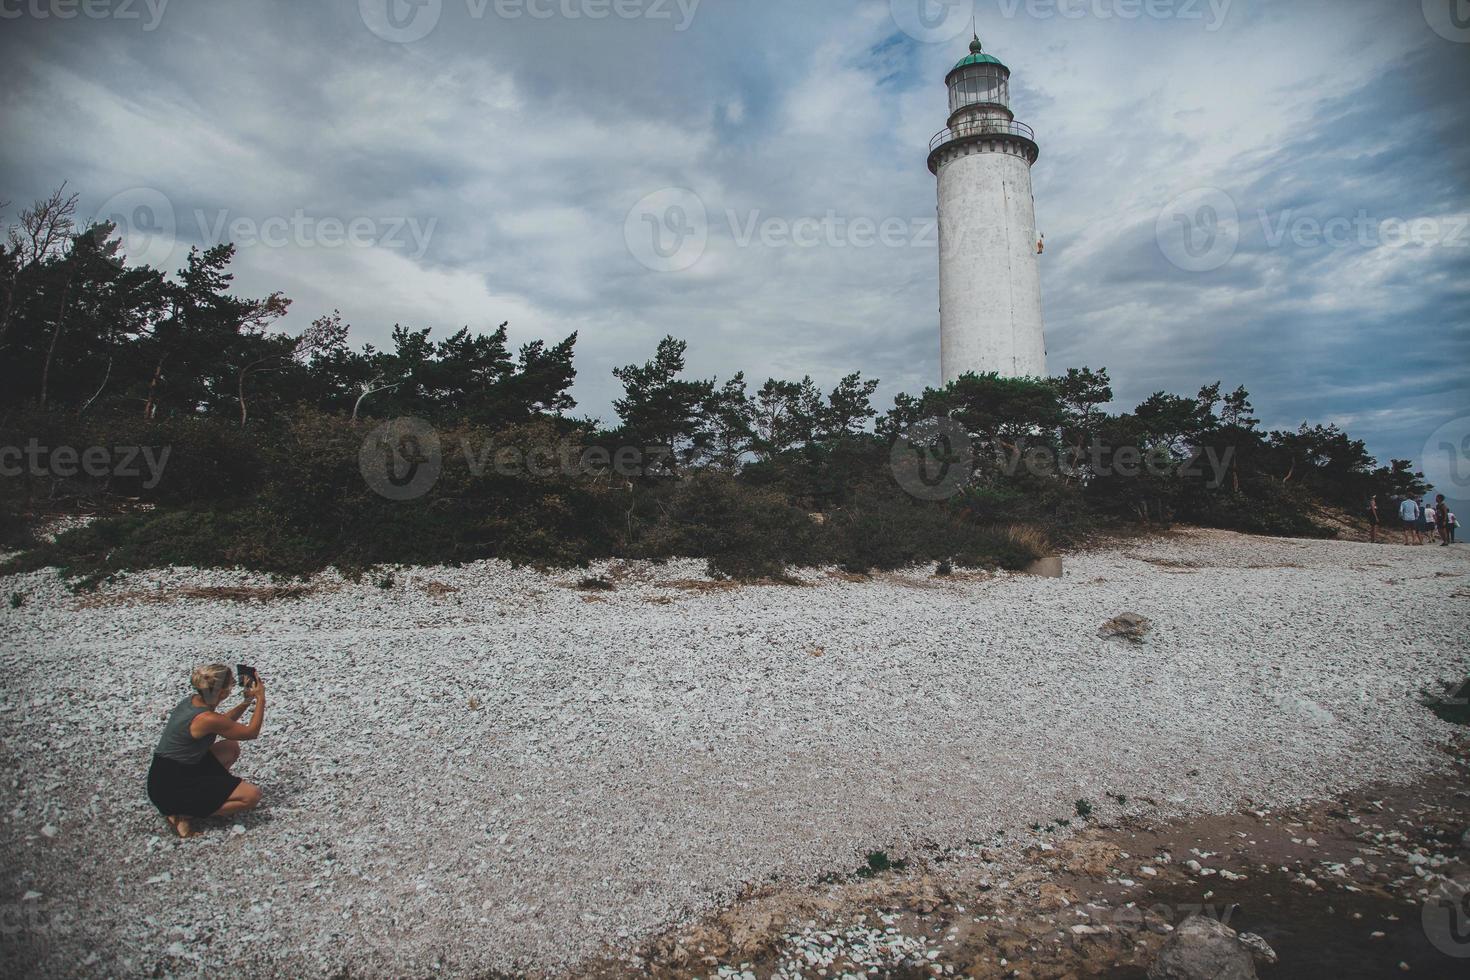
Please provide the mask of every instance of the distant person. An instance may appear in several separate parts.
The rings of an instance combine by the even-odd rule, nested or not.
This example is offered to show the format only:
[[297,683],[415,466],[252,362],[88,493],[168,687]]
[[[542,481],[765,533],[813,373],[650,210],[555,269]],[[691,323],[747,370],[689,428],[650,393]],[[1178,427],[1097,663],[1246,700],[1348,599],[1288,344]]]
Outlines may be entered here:
[[1447,528],[1450,545],[1456,544],[1456,533],[1459,525],[1456,515],[1451,511],[1448,515]]
[[1449,515],[1445,495],[1439,494],[1435,499],[1432,514],[1436,532],[1440,540],[1441,546],[1448,546],[1450,542],[1448,531],[1448,519]]
[[1421,539],[1419,543],[1424,544],[1433,544],[1432,536],[1433,524],[1430,505],[1427,504],[1421,495],[1417,500],[1419,510],[1418,529]]
[[[242,743],[259,737],[265,712],[265,687],[258,677],[242,691],[243,701],[222,714],[216,709],[236,684],[228,666],[217,664],[195,668],[189,680],[194,693],[177,704],[169,714],[150,766],[147,783],[148,796],[181,837],[192,836],[191,819],[215,816],[233,816],[253,809],[261,799],[260,789],[229,772],[239,757]],[[249,724],[240,724],[238,720],[253,703],[254,710]]]
[[1377,536],[1380,525],[1380,520],[1377,499],[1377,494],[1370,496],[1367,506],[1367,517],[1370,533],[1370,543],[1377,543]]
[[1404,534],[1404,545],[1420,544],[1418,526],[1420,516],[1420,509],[1418,503],[1411,497],[1405,497],[1399,505],[1399,515]]

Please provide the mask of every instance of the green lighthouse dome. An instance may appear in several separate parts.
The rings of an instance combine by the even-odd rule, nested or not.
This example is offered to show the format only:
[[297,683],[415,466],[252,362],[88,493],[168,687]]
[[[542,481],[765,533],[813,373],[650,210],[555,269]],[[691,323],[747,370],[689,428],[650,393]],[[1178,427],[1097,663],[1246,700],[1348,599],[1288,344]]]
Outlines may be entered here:
[[959,69],[972,65],[997,65],[1004,67],[1003,63],[993,56],[983,52],[983,47],[977,34],[970,45],[970,54],[958,62],[953,70]]

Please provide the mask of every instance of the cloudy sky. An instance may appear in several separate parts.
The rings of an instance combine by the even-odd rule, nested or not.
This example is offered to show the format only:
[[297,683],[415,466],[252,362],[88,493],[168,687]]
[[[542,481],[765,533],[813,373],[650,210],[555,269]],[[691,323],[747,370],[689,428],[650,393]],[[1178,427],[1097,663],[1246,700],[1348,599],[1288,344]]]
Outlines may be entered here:
[[87,213],[123,219],[134,256],[176,268],[190,244],[236,240],[238,284],[251,295],[281,289],[295,300],[290,329],[339,307],[360,341],[382,342],[395,322],[446,332],[510,322],[517,341],[579,332],[580,411],[608,418],[615,366],[645,359],[665,333],[689,340],[691,368],[704,376],[813,377],[827,386],[852,370],[883,379],[882,399],[938,382],[936,199],[925,148],[946,117],[945,71],[966,52],[972,10],[987,49],[1010,65],[1016,116],[1036,129],[1042,153],[1035,175],[1051,368],[1108,367],[1125,407],[1160,389],[1189,393],[1214,380],[1248,386],[1267,425],[1292,428],[1305,419],[1343,424],[1379,455],[1424,459],[1426,448],[1470,436],[1470,4],[1463,0],[809,0],[86,0],[0,0],[6,139],[0,143],[0,199],[26,203],[69,179]]

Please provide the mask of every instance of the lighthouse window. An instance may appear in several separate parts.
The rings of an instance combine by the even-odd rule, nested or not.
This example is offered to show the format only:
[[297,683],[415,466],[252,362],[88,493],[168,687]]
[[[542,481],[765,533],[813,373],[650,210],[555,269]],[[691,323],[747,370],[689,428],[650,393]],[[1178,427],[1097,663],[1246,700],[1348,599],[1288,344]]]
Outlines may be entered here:
[[967,68],[951,84],[951,112],[966,105],[988,103],[1008,105],[1008,80],[997,65],[980,65]]

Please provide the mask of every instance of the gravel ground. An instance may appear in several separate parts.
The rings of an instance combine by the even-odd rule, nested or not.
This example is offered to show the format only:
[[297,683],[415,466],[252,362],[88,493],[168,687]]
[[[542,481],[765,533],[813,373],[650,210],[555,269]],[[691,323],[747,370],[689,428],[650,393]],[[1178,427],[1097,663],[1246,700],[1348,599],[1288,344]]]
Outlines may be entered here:
[[[813,571],[803,587],[709,588],[695,563],[594,568],[617,582],[615,592],[578,592],[579,574],[543,575],[490,562],[460,569],[396,569],[390,581],[315,579],[310,594],[258,604],[183,590],[272,585],[247,573],[174,570],[134,575],[87,600],[70,595],[52,573],[0,579],[0,595],[24,594],[24,604],[0,612],[0,834],[3,973],[61,976],[175,974],[395,976],[563,967],[729,901],[747,884],[853,870],[867,852],[973,841],[1070,814],[1077,798],[1150,797],[1177,815],[1295,802],[1376,780],[1404,780],[1443,765],[1435,747],[1449,729],[1416,702],[1419,690],[1470,668],[1470,550],[1248,538],[1214,531],[1192,533],[1068,557],[1066,579],[906,574],[855,582]],[[180,843],[145,799],[143,775],[164,714],[184,693],[190,666],[215,660],[259,664],[271,693],[265,738],[247,747],[236,771],[265,789],[260,811]],[[1150,617],[1153,627],[1141,644],[1098,638],[1100,624],[1127,610]]]

